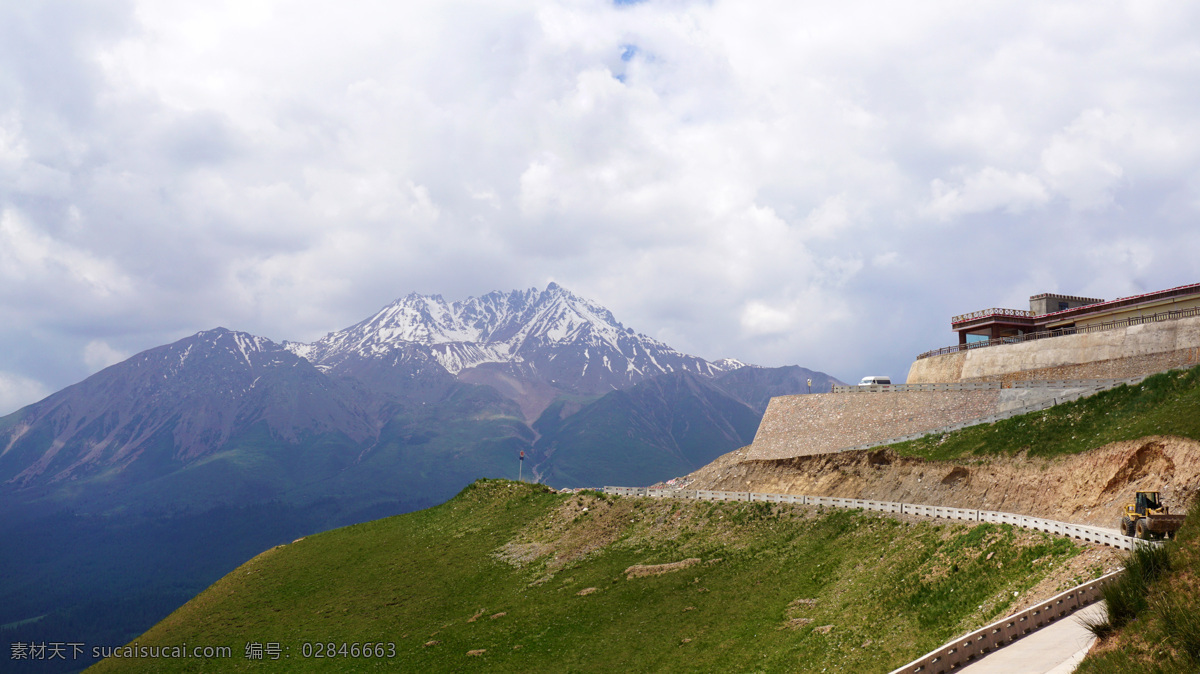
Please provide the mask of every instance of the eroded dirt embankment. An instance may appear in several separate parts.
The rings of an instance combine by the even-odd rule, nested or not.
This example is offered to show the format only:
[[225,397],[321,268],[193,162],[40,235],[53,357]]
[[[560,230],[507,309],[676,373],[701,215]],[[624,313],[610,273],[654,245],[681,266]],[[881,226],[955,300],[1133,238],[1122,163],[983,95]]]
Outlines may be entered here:
[[889,449],[856,451],[783,459],[747,460],[746,448],[725,455],[690,475],[685,488],[845,497],[992,510],[1116,528],[1122,505],[1130,501],[1136,490],[1161,490],[1166,503],[1180,512],[1200,486],[1200,442],[1171,436],[1152,436],[1133,441],[1115,443],[1077,455],[1048,459],[1031,458],[1024,455],[944,462],[899,456]]

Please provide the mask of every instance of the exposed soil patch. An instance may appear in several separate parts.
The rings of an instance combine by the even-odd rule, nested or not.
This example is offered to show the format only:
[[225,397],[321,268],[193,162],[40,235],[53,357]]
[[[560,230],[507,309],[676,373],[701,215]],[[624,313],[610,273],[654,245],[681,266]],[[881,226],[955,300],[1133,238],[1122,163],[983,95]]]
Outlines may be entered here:
[[1121,508],[1137,490],[1159,490],[1172,509],[1181,510],[1200,487],[1200,442],[1172,436],[1151,436],[1137,440],[1115,443],[1085,453],[1051,459],[1030,458],[1025,456],[984,458],[974,461],[939,462],[897,455],[890,450],[869,450],[782,459],[750,460],[745,448],[725,455],[689,476],[687,488],[844,497],[993,510],[1115,528]]
[[[630,500],[606,499],[587,493],[580,493],[567,500],[550,515],[525,530],[517,539],[506,544],[494,553],[497,558],[519,568],[547,557],[546,568],[551,576],[565,565],[584,558],[610,544],[620,537],[631,516],[638,517]],[[589,526],[573,526],[586,518]]]
[[681,561],[669,563],[653,565],[635,565],[628,567],[625,571],[627,579],[631,580],[635,578],[660,575],[684,569],[701,562],[700,558],[690,558]]
[[547,552],[545,545],[535,542],[524,543],[510,542],[497,552],[497,557],[519,568],[530,562],[535,561]]
[[1118,468],[1116,472],[1105,486],[1104,493],[1109,494],[1122,492],[1126,485],[1141,480],[1152,475],[1172,475],[1175,471],[1174,462],[1165,450],[1165,443],[1156,441],[1149,441],[1137,448]]
[[960,466],[956,466],[941,480],[941,484],[945,486],[956,486],[961,481],[969,479],[970,475],[970,471]]
[[890,465],[892,462],[887,451],[875,451],[869,453],[867,458],[869,465],[883,466]]
[[813,619],[797,615],[811,609],[817,604],[817,599],[807,598],[797,598],[789,603],[785,611],[785,619],[782,626],[778,629],[790,629],[795,630],[805,626],[813,622]]

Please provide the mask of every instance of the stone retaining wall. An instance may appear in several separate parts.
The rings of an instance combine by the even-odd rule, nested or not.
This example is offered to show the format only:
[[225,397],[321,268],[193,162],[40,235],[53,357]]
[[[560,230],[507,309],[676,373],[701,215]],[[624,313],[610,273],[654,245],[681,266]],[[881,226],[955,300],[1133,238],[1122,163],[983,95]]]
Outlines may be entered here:
[[944,382],[1001,381],[1007,384],[1020,379],[1072,379],[1127,378],[1200,364],[1200,316],[1132,326],[1115,330],[1056,337],[1022,343],[993,346],[916,360],[911,367],[907,379],[908,384]]
[[821,454],[910,434],[920,433],[990,415],[997,411],[1000,403],[1001,389],[979,391],[913,391],[878,394],[815,394],[772,397],[748,454],[747,459],[768,459]]
[[994,375],[977,378],[972,381],[1001,381],[1005,383],[1021,379],[1053,380],[1058,379],[1100,379],[1105,378],[1120,379],[1148,375],[1172,369],[1186,369],[1200,364],[1200,347],[1163,353],[1149,354],[1087,363],[1049,367],[1002,375]]

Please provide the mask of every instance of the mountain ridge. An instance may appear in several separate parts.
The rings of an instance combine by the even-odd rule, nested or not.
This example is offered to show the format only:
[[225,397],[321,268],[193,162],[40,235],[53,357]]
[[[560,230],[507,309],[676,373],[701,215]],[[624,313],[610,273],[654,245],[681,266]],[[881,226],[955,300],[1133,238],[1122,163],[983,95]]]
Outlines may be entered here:
[[319,369],[336,374],[345,361],[378,360],[399,349],[423,353],[456,377],[481,379],[469,372],[482,366],[504,372],[534,386],[545,385],[557,392],[595,394],[622,388],[652,376],[682,370],[713,377],[744,364],[729,358],[713,362],[680,352],[659,341],[624,326],[608,309],[551,281],[543,292],[536,289],[497,291],[449,303],[440,295],[409,294],[392,302],[363,321],[311,343],[284,342],[284,347],[314,363]]
[[[545,290],[498,291],[448,304],[440,295],[408,294],[354,325],[310,344],[273,340],[219,327],[135,355],[0,420],[0,485],[9,489],[60,484],[121,473],[135,463],[157,465],[156,472],[177,470],[214,453],[259,423],[264,429],[251,434],[260,441],[299,445],[307,438],[325,435],[363,446],[376,442],[392,417],[414,407],[446,404],[460,387],[483,386],[516,403],[532,433],[537,434],[535,422],[557,398],[565,395],[593,401],[659,377],[685,373],[719,385],[720,391],[761,414],[770,395],[797,392],[802,375],[816,376],[822,385],[833,379],[800,367],[787,376],[779,368],[757,368],[728,358],[714,363],[681,352],[624,326],[604,307],[551,282]],[[442,348],[502,358],[451,371]],[[727,450],[734,437],[749,443],[744,433],[717,432],[720,422],[709,428],[722,439],[713,449]],[[692,386],[684,395],[712,397],[709,387]],[[737,407],[722,403],[718,407],[738,416]],[[628,408],[625,423],[640,416]],[[665,450],[671,443],[654,441],[652,446]],[[649,433],[665,432],[643,424]]]
[[[263,421],[280,437],[294,439],[299,432],[335,429],[355,440],[364,441],[372,432],[370,423],[347,401],[353,397],[341,384],[322,375],[310,363],[264,338],[219,327],[134,355],[9,416],[21,418],[0,451],[0,481],[23,486],[39,478],[53,484],[110,466],[120,470],[139,458],[160,434],[170,437],[173,450],[170,459],[185,463],[228,440],[235,428]],[[14,471],[13,464],[41,443],[22,442],[39,425],[55,430],[48,449],[22,469]],[[280,404],[272,404],[272,395],[286,399]]]
[[[24,623],[47,642],[68,633],[82,641],[113,644],[135,636],[177,604],[229,571],[247,554],[328,529],[434,506],[477,479],[540,475],[553,486],[585,486],[608,480],[649,484],[691,471],[696,464],[750,442],[758,423],[764,386],[796,389],[799,375],[689,356],[627,328],[606,309],[558,286],[500,293],[454,303],[412,293],[357,324],[313,344],[284,343],[224,328],[208,330],[142,352],[0,419],[0,536],[22,544],[0,548],[0,625]],[[455,353],[498,358],[451,372],[441,363]],[[813,380],[834,381],[816,372]]]

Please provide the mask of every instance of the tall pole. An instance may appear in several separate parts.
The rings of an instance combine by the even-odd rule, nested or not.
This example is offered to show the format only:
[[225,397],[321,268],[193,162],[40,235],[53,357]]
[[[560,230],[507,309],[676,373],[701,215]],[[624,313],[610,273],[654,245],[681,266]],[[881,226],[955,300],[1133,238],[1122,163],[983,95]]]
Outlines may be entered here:
[[519,477],[518,481],[523,481],[523,462],[525,457],[525,453],[521,449],[519,457]]

